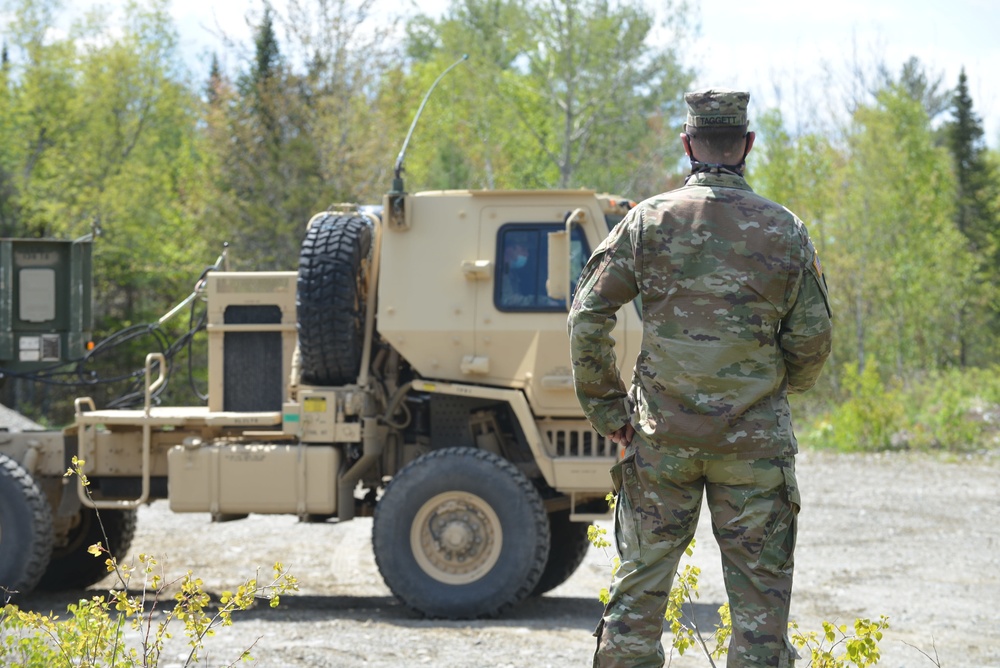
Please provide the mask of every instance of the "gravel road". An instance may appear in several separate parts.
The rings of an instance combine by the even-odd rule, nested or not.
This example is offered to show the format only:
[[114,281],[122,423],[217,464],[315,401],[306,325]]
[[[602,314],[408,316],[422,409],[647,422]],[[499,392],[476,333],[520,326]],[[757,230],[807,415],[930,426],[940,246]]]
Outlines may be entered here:
[[[543,597],[523,603],[501,619],[465,622],[421,620],[393,599],[376,570],[370,544],[371,520],[363,518],[341,525],[300,523],[290,517],[253,516],[243,521],[213,524],[206,515],[174,515],[162,500],[140,510],[134,551],[156,555],[174,577],[192,569],[214,594],[234,587],[259,567],[264,575],[280,560],[300,579],[301,593],[284,598],[277,610],[261,605],[236,617],[234,623],[209,641],[209,653],[202,665],[228,665],[253,642],[257,665],[267,667],[435,666],[439,668],[589,666],[594,643],[590,635],[601,611],[596,592],[609,581],[608,557],[593,547],[579,571],[564,584]],[[1000,667],[1000,460],[1000,453],[946,459],[936,455],[840,455],[806,452],[797,459],[803,498],[792,615],[802,628],[819,630],[822,619],[848,624],[856,617],[889,616],[892,627],[883,641],[883,667],[915,668],[935,666],[921,651],[946,668]],[[702,568],[701,598],[696,612],[710,621],[724,599],[719,558],[705,512],[702,517],[693,562]],[[28,607],[60,610],[81,593],[29,598]],[[160,666],[180,666],[186,656],[183,640],[174,640]],[[671,663],[679,668],[710,665],[702,654],[691,653]]]

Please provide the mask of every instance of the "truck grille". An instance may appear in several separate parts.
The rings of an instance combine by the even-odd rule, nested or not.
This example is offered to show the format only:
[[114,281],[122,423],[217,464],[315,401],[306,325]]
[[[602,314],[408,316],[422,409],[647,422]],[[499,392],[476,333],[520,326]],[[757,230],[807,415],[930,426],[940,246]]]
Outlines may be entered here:
[[[225,332],[223,339],[223,361],[224,371],[223,394],[223,410],[238,412],[281,411],[283,382],[282,369],[282,333],[277,331],[250,331],[246,332]],[[224,311],[224,324],[276,324],[281,322],[281,309],[274,305],[229,305]]]
[[539,429],[545,439],[546,448],[549,455],[555,457],[614,457],[616,453],[615,446],[611,441],[595,432],[588,422],[580,421],[570,421],[547,420],[539,422]]

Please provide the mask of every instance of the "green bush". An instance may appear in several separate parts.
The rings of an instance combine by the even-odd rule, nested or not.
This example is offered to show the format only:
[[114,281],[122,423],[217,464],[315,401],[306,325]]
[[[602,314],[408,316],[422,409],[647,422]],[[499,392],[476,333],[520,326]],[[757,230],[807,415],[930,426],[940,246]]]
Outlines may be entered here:
[[1000,368],[985,369],[952,369],[934,372],[908,386],[908,431],[913,434],[913,447],[924,449],[937,448],[955,452],[963,452],[995,447],[1000,417]]
[[870,362],[860,373],[856,364],[845,366],[841,386],[841,397],[823,409],[817,409],[812,403],[809,410],[795,414],[802,427],[799,432],[803,446],[835,449],[841,451],[882,451],[912,449],[921,450],[940,449],[952,452],[965,452],[996,448],[1000,426],[1000,368],[976,369],[952,369],[921,374],[905,379],[883,377],[876,362]]
[[898,388],[884,383],[878,371],[878,364],[873,360],[860,371],[857,364],[845,365],[841,381],[843,400],[805,432],[805,440],[807,444],[844,451],[875,451],[893,449],[894,445],[893,437],[902,430],[905,420],[903,401]]
[[[0,665],[21,668],[158,667],[165,641],[171,637],[168,627],[173,620],[181,621],[190,649],[184,666],[196,663],[207,638],[214,635],[218,627],[231,625],[233,612],[249,609],[260,598],[268,600],[271,607],[279,605],[281,595],[298,589],[297,581],[279,562],[273,566],[273,579],[262,584],[257,577],[247,579],[234,591],[225,591],[214,605],[202,582],[189,571],[175,581],[167,582],[156,559],[144,554],[138,555],[138,565],[120,565],[107,549],[104,541],[88,548],[95,558],[104,558],[108,572],[115,575],[116,584],[106,596],[100,595],[68,605],[68,618],[22,610],[8,600],[0,612]],[[86,489],[90,482],[82,472],[84,462],[73,456],[73,466],[66,475],[79,475]],[[237,660],[251,660],[248,647]],[[161,601],[170,598],[173,606],[162,606]],[[129,637],[138,638],[138,643],[127,643]],[[167,595],[167,589],[178,591],[171,597]],[[159,608],[165,608],[155,622]],[[130,587],[139,594],[130,595]]]
[[[224,592],[215,607],[201,582],[189,572],[176,583],[164,583],[161,576],[154,574],[158,562],[146,555],[139,555],[139,569],[119,565],[109,556],[109,571],[119,573],[119,587],[113,588],[107,596],[97,595],[68,606],[68,618],[22,610],[10,602],[0,610],[0,665],[27,668],[43,668],[121,666],[150,668],[158,665],[165,641],[172,636],[167,627],[174,620],[181,621],[190,648],[185,667],[196,662],[207,638],[214,635],[217,627],[232,625],[232,613],[253,606],[257,598],[266,598],[272,607],[277,606],[282,593],[298,589],[295,579],[286,572],[280,563],[274,565],[274,576],[270,583],[262,584],[255,578],[248,579],[234,592]],[[159,621],[153,621],[168,584],[179,584],[179,590],[173,597],[173,605],[165,610]],[[142,592],[136,595],[129,595],[128,588],[137,570],[142,576]],[[139,638],[138,646],[127,642],[129,635]],[[247,648],[238,659],[252,659]],[[98,556],[105,549],[94,547]]]

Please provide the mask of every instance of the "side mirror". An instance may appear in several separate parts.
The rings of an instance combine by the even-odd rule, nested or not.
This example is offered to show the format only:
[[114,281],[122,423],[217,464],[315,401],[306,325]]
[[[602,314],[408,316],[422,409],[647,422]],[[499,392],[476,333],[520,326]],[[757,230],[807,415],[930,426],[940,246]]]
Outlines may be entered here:
[[548,274],[546,282],[546,293],[549,298],[556,300],[567,300],[570,286],[569,273],[569,253],[570,247],[569,243],[570,235],[565,230],[552,232],[547,235],[548,241]]
[[566,215],[564,230],[548,234],[548,274],[546,282],[546,290],[548,298],[565,301],[567,312],[570,308],[570,290],[572,282],[571,271],[572,229],[574,225],[582,221],[586,215],[583,208],[577,208]]

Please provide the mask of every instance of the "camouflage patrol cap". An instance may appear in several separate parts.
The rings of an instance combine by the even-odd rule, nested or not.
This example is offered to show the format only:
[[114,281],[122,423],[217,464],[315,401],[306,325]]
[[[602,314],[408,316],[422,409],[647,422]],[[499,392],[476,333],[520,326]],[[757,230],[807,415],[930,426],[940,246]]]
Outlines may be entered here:
[[686,124],[691,127],[699,128],[712,127],[736,127],[748,125],[747,108],[751,94],[747,92],[718,88],[714,89],[710,88],[687,93],[685,97],[688,108]]

